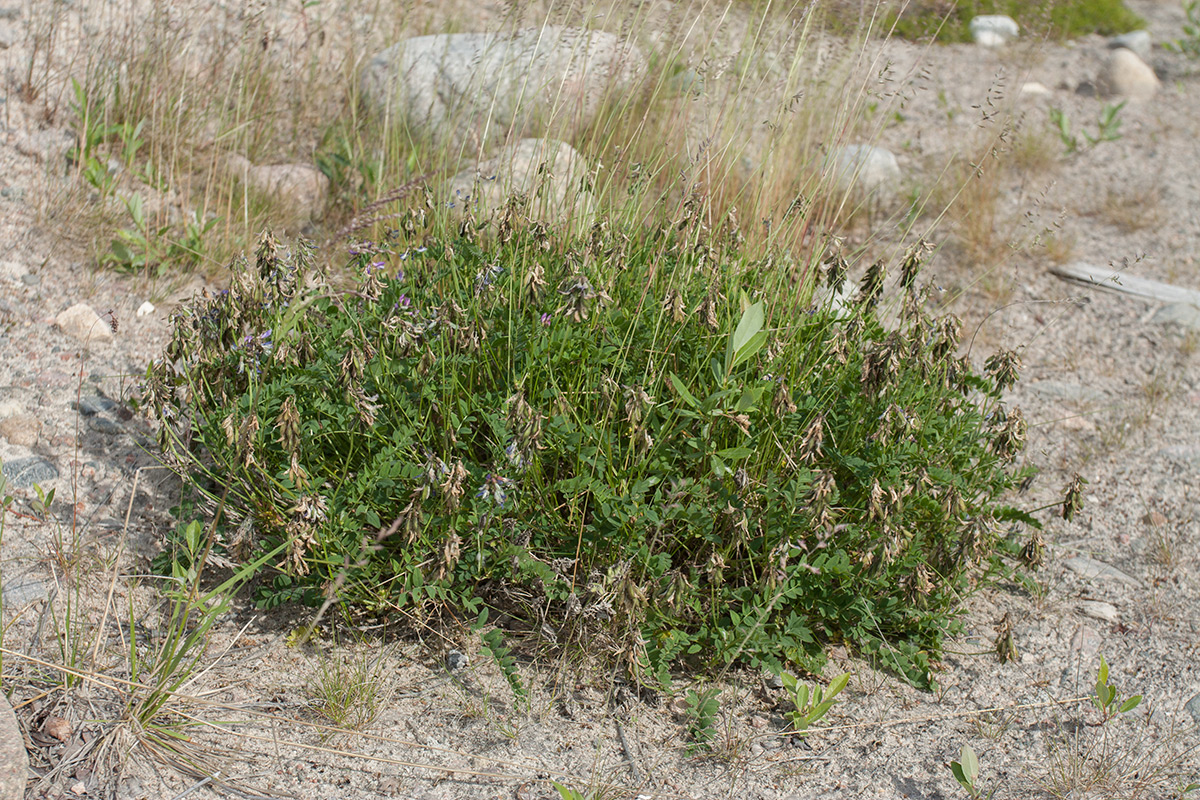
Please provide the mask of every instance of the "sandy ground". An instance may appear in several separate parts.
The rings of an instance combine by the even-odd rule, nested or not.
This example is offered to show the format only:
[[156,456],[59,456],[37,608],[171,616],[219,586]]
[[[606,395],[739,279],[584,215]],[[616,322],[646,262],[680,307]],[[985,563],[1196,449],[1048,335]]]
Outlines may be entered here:
[[[1087,477],[1086,503],[1074,522],[1049,522],[1050,558],[1033,592],[1008,586],[971,598],[966,636],[951,645],[935,694],[919,692],[835,649],[827,674],[854,673],[842,700],[803,745],[783,734],[782,695],[749,672],[725,675],[714,753],[689,754],[681,695],[644,696],[614,683],[579,653],[521,663],[531,702],[519,709],[498,671],[465,632],[380,642],[375,632],[340,631],[341,645],[286,646],[299,612],[238,609],[215,635],[208,669],[185,690],[205,700],[189,711],[212,724],[191,733],[239,787],[277,797],[553,798],[549,778],[604,797],[937,798],[964,796],[946,766],[967,743],[980,755],[983,787],[1002,797],[1171,797],[1179,778],[1143,787],[1177,756],[1200,781],[1200,436],[1200,329],[1165,321],[1178,311],[1149,300],[1064,282],[1048,272],[1057,263],[1078,263],[1200,290],[1200,83],[1185,58],[1156,47],[1149,60],[1165,81],[1157,97],[1122,109],[1122,137],[1066,158],[1047,120],[1050,106],[1092,129],[1106,101],[1086,94],[1108,52],[1104,40],[1093,36],[1066,46],[1028,43],[996,53],[968,45],[928,49],[892,44],[893,84],[905,104],[879,143],[894,150],[912,187],[979,133],[990,100],[1016,109],[1019,132],[1055,153],[1050,162],[994,180],[997,244],[978,251],[954,238],[951,220],[931,235],[945,243],[926,273],[964,320],[978,362],[997,346],[1022,347],[1023,379],[1011,393],[1030,423],[1026,458],[1042,472],[1025,497],[1031,506],[1052,503],[1073,471]],[[107,591],[109,570],[142,571],[170,521],[171,480],[154,466],[152,430],[120,406],[78,409],[80,398],[126,398],[165,339],[172,303],[196,287],[165,287],[96,270],[54,203],[70,136],[65,114],[50,122],[12,87],[27,53],[25,7],[0,20],[8,68],[0,166],[0,416],[36,416],[36,440],[24,445],[0,437],[0,459],[54,468],[39,480],[57,491],[62,525],[37,520],[32,489],[19,487],[3,538],[5,646],[46,660],[62,659],[47,599],[79,587],[93,595]],[[10,658],[4,661],[5,686],[27,727],[32,764],[43,771],[104,730],[117,713],[98,689],[56,704],[19,677],[37,670]],[[357,734],[324,731],[309,692],[323,670],[361,662],[380,679],[380,715]],[[64,775],[50,786],[31,782],[29,797],[115,796],[129,799],[179,796],[198,779],[164,769],[137,748],[124,778],[105,786],[88,772]],[[80,300],[121,320],[115,340],[84,349],[53,325],[55,315]],[[1144,693],[1146,702],[1127,717],[1102,727],[1086,702],[1102,654],[1123,694]],[[1178,36],[1183,15],[1175,5],[1133,1],[1156,43]],[[1020,658],[1001,665],[993,652],[994,628],[1008,614]],[[64,573],[60,556],[77,536],[96,556]],[[45,720],[55,714],[73,720],[75,734],[65,744],[44,735]],[[472,658],[464,674],[449,676],[443,658],[452,645]],[[1028,80],[1049,88],[1048,96],[1016,96]],[[1119,777],[1088,786],[1102,761]],[[1041,237],[1048,245],[1011,250],[1004,243]],[[135,314],[146,299],[157,304],[153,314]]]

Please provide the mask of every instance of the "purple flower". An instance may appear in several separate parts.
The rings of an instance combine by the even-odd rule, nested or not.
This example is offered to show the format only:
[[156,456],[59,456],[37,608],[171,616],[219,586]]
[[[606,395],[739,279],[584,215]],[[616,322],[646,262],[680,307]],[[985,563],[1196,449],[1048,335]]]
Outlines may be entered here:
[[548,313],[543,313],[540,318],[541,324],[547,326],[551,323],[552,315]]

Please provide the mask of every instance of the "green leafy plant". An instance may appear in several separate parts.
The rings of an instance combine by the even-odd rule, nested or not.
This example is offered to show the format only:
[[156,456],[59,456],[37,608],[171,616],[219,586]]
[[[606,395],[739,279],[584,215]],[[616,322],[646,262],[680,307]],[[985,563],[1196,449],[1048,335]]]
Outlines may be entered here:
[[[611,642],[630,671],[656,682],[667,682],[672,664],[821,668],[824,642],[836,637],[925,687],[966,593],[1011,572],[1017,560],[999,526],[1039,524],[1002,500],[1024,475],[1012,466],[1025,434],[1020,412],[1001,406],[1001,394],[1016,378],[1016,355],[990,358],[980,374],[958,355],[958,322],[924,315],[916,279],[923,247],[901,262],[901,322],[885,327],[878,319],[885,265],[871,265],[851,306],[797,305],[793,290],[730,244],[720,267],[704,266],[688,221],[649,231],[597,227],[583,239],[555,239],[534,223],[516,218],[527,234],[488,242],[466,235],[394,247],[386,242],[354,244],[350,267],[360,278],[351,294],[330,288],[302,245],[289,252],[268,236],[252,262],[237,264],[230,291],[196,301],[181,311],[164,358],[148,371],[145,399],[162,423],[163,447],[202,497],[230,479],[229,501],[237,521],[216,545],[234,561],[282,545],[289,555],[259,587],[259,604],[323,603],[331,584],[346,607],[380,615],[400,606],[417,618],[453,607],[475,614],[505,585],[520,585],[543,599],[556,625]],[[831,280],[849,266],[833,258]]]
[[1092,700],[1094,706],[1101,712],[1102,718],[1101,724],[1107,723],[1118,715],[1127,713],[1135,709],[1142,701],[1142,695],[1135,695],[1125,698],[1120,697],[1116,688],[1109,681],[1109,668],[1102,655],[1093,691]]
[[812,724],[823,718],[836,703],[836,698],[847,685],[850,677],[850,673],[844,673],[831,680],[828,687],[814,686],[801,682],[790,673],[784,672],[780,677],[793,705],[793,710],[785,713],[792,729],[804,736]]
[[714,686],[698,691],[690,688],[685,696],[687,723],[687,733],[690,740],[689,751],[693,753],[710,749],[712,742],[716,735],[716,719],[720,709],[720,690]]
[[1182,5],[1186,20],[1182,27],[1183,37],[1172,41],[1165,42],[1164,46],[1168,49],[1187,56],[1192,59],[1200,59],[1200,0],[1185,0]]
[[972,800],[981,800],[981,798],[991,798],[995,793],[995,789],[985,795],[978,786],[979,766],[977,755],[969,745],[963,745],[959,759],[950,763],[949,767],[956,780],[963,788]]
[[[1119,140],[1122,136],[1119,131],[1122,122],[1119,116],[1127,101],[1114,104],[1106,104],[1100,112],[1097,122],[1097,133],[1093,135],[1084,130],[1080,132],[1088,145],[1093,147],[1101,142]],[[1077,153],[1081,148],[1079,138],[1074,132],[1066,114],[1061,108],[1051,107],[1048,111],[1051,123],[1055,128],[1068,154]]]
[[482,651],[491,657],[503,675],[511,690],[515,700],[518,704],[528,706],[529,701],[528,690],[521,679],[517,666],[517,662],[511,650],[505,642],[504,637],[499,629],[492,628],[481,637],[484,644]]

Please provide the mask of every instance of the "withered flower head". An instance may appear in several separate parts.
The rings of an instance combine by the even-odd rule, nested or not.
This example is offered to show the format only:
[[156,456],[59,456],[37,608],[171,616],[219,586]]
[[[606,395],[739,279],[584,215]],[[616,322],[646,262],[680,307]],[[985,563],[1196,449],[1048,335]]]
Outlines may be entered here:
[[1083,497],[1083,487],[1088,482],[1078,474],[1074,473],[1065,490],[1062,506],[1062,518],[1070,522],[1081,508]]
[[1015,384],[1018,379],[1021,366],[1020,356],[1013,350],[1000,350],[985,361],[985,373],[992,378],[998,391],[1005,391]]

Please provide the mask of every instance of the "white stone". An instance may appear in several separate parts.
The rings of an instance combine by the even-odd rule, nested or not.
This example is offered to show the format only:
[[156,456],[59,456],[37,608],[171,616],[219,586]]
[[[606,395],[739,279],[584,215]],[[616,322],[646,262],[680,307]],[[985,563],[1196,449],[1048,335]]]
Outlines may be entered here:
[[837,148],[832,155],[831,162],[833,167],[835,188],[843,192],[853,190],[867,194],[883,192],[897,187],[901,177],[898,161],[893,153],[879,146],[854,144]]
[[1149,58],[1152,46],[1152,42],[1149,32],[1144,30],[1137,30],[1115,36],[1110,39],[1108,45],[1110,49],[1123,48],[1131,50],[1144,60]]
[[[473,33],[426,35],[402,41],[377,54],[367,65],[361,77],[362,95],[376,112],[392,117],[403,116],[418,135],[449,136],[458,144],[491,142],[510,134],[565,134],[587,124],[599,110],[606,94],[626,86],[645,71],[645,60],[638,49],[612,33],[551,26],[506,33]],[[563,124],[548,127],[550,119]]]
[[300,164],[255,165],[241,155],[233,154],[226,159],[226,169],[255,192],[275,199],[291,216],[289,223],[293,226],[300,225],[317,218],[323,213],[330,186],[328,178],[319,170],[310,165]]
[[155,306],[150,302],[145,300],[138,308],[135,315],[139,318],[155,313]]
[[1108,97],[1122,97],[1134,101],[1144,101],[1154,96],[1161,87],[1161,82],[1151,67],[1130,49],[1119,48],[1112,51],[1106,64],[1097,81],[1101,93]]
[[1116,623],[1119,619],[1119,613],[1115,606],[1109,603],[1098,601],[1082,600],[1077,605],[1078,610],[1085,615],[1090,617],[1111,623]]
[[1042,83],[1034,81],[1030,81],[1022,84],[1020,90],[1021,95],[1035,97],[1045,97],[1051,95],[1051,90]]
[[535,219],[553,223],[575,222],[582,227],[589,225],[594,211],[594,202],[591,193],[580,187],[589,170],[586,160],[569,145],[553,139],[523,139],[473,168],[462,171],[446,182],[442,192],[446,201],[462,212],[469,204],[478,220],[485,220],[491,214],[501,210],[511,195],[524,194],[530,203],[527,213]]
[[1106,563],[1083,556],[1078,556],[1066,560],[1063,565],[1068,569],[1079,574],[1084,578],[1102,581],[1115,581],[1133,586],[1142,586],[1141,581]]
[[77,303],[59,314],[55,320],[56,324],[64,333],[73,338],[83,342],[112,341],[113,335],[109,321],[101,317],[87,303]]
[[976,43],[986,47],[999,47],[1019,37],[1019,26],[1011,17],[1004,15],[981,15],[973,18],[969,24],[969,29],[973,39]]

